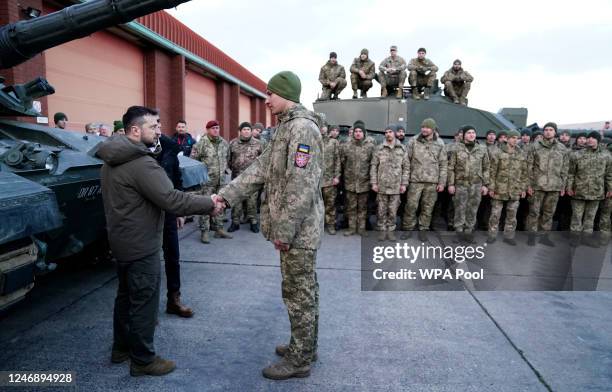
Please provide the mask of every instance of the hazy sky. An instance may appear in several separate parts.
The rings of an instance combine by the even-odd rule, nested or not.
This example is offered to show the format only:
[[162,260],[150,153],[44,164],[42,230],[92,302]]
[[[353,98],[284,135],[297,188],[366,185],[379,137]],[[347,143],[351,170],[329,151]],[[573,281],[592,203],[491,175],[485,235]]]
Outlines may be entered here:
[[[612,1],[488,1],[441,1],[431,2],[354,0],[349,2],[331,1],[299,1],[291,0],[258,2],[243,0],[221,1],[193,0],[169,12],[265,81],[280,70],[293,70],[302,80],[302,102],[310,108],[320,90],[318,75],[320,68],[327,60],[330,51],[335,51],[348,76],[350,65],[362,48],[368,48],[377,68],[392,44],[398,45],[398,54],[408,61],[422,45],[427,48],[428,56],[440,68],[438,78],[451,66],[454,58],[461,58],[464,67],[475,77],[469,97],[471,106],[495,112],[502,107],[526,107],[529,111],[528,123],[554,121],[560,124],[612,119]],[[350,98],[352,93],[349,81],[340,98]],[[380,86],[375,82],[369,96],[379,96]]]

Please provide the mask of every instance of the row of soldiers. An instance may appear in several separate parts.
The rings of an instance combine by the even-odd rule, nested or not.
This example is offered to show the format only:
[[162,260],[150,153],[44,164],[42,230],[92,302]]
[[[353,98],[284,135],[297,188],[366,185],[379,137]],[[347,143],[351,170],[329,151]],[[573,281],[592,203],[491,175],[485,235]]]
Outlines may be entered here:
[[547,233],[552,229],[553,216],[560,198],[570,198],[572,212],[570,228],[575,243],[580,233],[592,233],[597,209],[601,208],[600,230],[608,237],[610,233],[610,217],[612,210],[612,154],[601,142],[601,134],[596,132],[578,136],[574,149],[568,148],[569,134],[557,140],[557,125],[551,122],[545,125],[541,134],[531,135],[528,130],[521,134],[515,130],[487,133],[487,139],[484,145],[477,142],[475,127],[467,125],[461,128],[454,143],[446,145],[437,137],[435,119],[425,119],[421,125],[420,133],[403,144],[397,138],[396,127],[392,124],[385,129],[385,141],[378,146],[367,136],[364,121],[355,122],[350,140],[342,144],[328,135],[324,135],[324,181],[322,191],[326,208],[325,222],[328,233],[335,234],[336,206],[336,188],[342,175],[346,194],[346,210],[349,228],[344,235],[366,234],[367,202],[370,190],[376,192],[379,239],[395,240],[396,218],[401,195],[407,191],[406,202],[401,221],[405,239],[409,237],[412,230],[418,230],[420,239],[425,239],[424,232],[430,229],[433,210],[439,194],[447,189],[453,200],[452,222],[459,238],[472,244],[478,209],[484,196],[490,204],[488,223],[488,243],[496,240],[502,214],[505,209],[504,242],[514,245],[519,201],[527,198],[529,211],[527,219],[528,245],[535,245],[537,239],[545,245],[553,245]]
[[[381,86],[381,96],[385,97],[396,88],[396,98],[403,98],[403,87],[407,76],[411,87],[413,98],[417,100],[421,99],[421,89],[423,99],[428,100],[437,75],[438,67],[426,56],[426,48],[418,48],[417,56],[407,63],[402,57],[397,54],[397,46],[393,45],[390,49],[390,55],[381,62],[378,74],[374,62],[370,59],[368,49],[362,49],[359,57],[355,58],[350,68],[350,76],[353,98],[356,99],[359,89],[361,98],[367,97],[367,92],[373,85],[373,81],[377,80]],[[327,63],[320,68],[319,80],[322,85],[322,92],[319,100],[337,99],[342,90],[347,86],[345,67],[337,63],[337,56],[336,52],[331,52]],[[445,95],[458,104],[467,105],[467,96],[474,78],[462,68],[461,60],[457,59],[453,63],[452,67],[446,71],[441,79],[444,89]]]

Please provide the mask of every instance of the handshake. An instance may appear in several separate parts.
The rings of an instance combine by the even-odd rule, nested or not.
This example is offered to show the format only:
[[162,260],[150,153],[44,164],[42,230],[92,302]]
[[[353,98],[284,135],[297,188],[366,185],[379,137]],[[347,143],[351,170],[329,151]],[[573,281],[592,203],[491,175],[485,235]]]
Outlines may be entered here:
[[214,204],[214,208],[210,215],[215,216],[221,215],[228,206],[226,201],[220,196],[215,194],[214,193],[211,197],[211,198]]

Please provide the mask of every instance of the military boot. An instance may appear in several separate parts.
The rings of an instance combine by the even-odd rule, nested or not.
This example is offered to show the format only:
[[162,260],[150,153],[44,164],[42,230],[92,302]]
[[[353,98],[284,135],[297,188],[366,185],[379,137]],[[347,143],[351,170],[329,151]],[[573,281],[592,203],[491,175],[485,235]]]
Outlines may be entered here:
[[328,233],[331,235],[336,235],[336,230],[335,225],[330,225],[328,228]]
[[300,378],[308,377],[310,374],[310,365],[307,365],[299,367],[294,365],[284,357],[277,362],[263,369],[262,373],[264,377],[275,380],[285,380],[293,377]]
[[358,98],[357,94],[357,90],[353,90],[353,94],[352,99],[356,99]]
[[386,87],[383,87],[381,91],[381,97],[387,97],[388,93]]
[[240,224],[236,222],[232,222],[232,223],[228,229],[228,232],[233,232],[239,230],[240,230]]
[[395,232],[393,231],[388,231],[387,234],[387,239],[390,241],[396,241],[396,239]]
[[504,237],[503,242],[508,244],[512,246],[516,246],[517,244],[517,242],[512,238],[505,238]]
[[496,243],[496,234],[488,234],[486,242],[490,244],[494,243],[495,241]]
[[129,351],[122,351],[113,349],[111,353],[111,363],[115,364],[119,364],[124,362],[130,359]]
[[[282,344],[275,347],[275,353],[280,356],[282,357],[285,356],[286,353],[288,349],[288,345],[287,345]],[[312,361],[315,362],[318,360],[318,355],[316,352],[314,353]]]
[[167,374],[171,372],[176,369],[176,364],[172,361],[164,359],[158,356],[157,355],[152,363],[145,365],[141,365],[137,364],[132,361],[130,367],[130,375],[135,377],[140,376],[148,375],[155,376],[161,376]]
[[348,236],[355,235],[356,233],[356,231],[354,227],[350,227],[350,225],[346,232],[344,232],[344,236]]
[[254,233],[259,233],[260,229],[259,228],[259,223],[257,222],[252,222],[250,225],[250,230]]
[[234,237],[226,232],[221,228],[222,229],[216,229],[214,237],[216,238],[231,239]]
[[386,238],[386,232],[381,230],[378,235],[377,240],[380,241],[384,241]]
[[369,234],[366,229],[365,224],[363,226],[359,225],[361,226],[357,229],[357,234],[365,238],[369,236]]
[[459,103],[464,106],[467,106],[467,98],[463,96],[462,95],[459,99]]
[[453,96],[452,99],[453,99],[453,103],[455,104],[459,104],[460,102],[459,98],[458,98],[455,96]]
[[170,314],[174,314],[184,318],[189,318],[193,317],[194,313],[190,308],[182,304],[180,300],[180,292],[174,292],[169,294],[167,302],[166,313]]
[[400,238],[403,240],[406,240],[411,238],[412,236],[412,231],[405,231],[401,236]]
[[210,243],[209,235],[209,231],[207,230],[201,232],[201,242],[206,244]]
[[530,246],[535,246],[536,244],[536,234],[534,233],[529,233],[528,236],[527,245]]
[[403,85],[399,85],[397,88],[396,94],[396,98],[403,98]]
[[430,98],[430,87],[426,87],[424,90],[424,92],[423,96],[424,100],[429,100]]
[[426,231],[422,230],[419,230],[418,233],[418,237],[419,241],[423,242],[427,242],[428,240],[427,236]]
[[469,244],[476,244],[476,243],[473,232],[464,232],[463,239],[464,239],[464,243]]
[[539,243],[540,243],[547,246],[552,247],[556,246],[555,245],[555,243],[549,238],[548,234],[545,234],[540,238]]
[[367,98],[367,91],[362,90],[361,93],[361,98]]

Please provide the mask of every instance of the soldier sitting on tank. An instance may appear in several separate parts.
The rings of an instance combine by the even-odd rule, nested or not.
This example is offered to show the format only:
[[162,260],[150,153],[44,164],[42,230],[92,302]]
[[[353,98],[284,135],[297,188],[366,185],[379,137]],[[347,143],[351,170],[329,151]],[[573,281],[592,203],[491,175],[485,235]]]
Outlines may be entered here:
[[319,80],[322,85],[322,93],[319,99],[320,100],[338,99],[338,95],[347,86],[345,68],[337,63],[337,55],[335,52],[331,52],[327,63],[320,69]]
[[401,98],[403,93],[402,89],[406,78],[406,63],[404,59],[397,55],[397,46],[394,45],[390,47],[390,56],[383,60],[379,67],[379,81],[381,85],[381,97],[387,97],[389,90],[397,89],[396,96],[397,98]]
[[467,95],[470,89],[473,78],[469,73],[462,68],[461,60],[457,59],[453,62],[453,65],[450,69],[446,71],[440,81],[444,84],[444,95],[452,99],[455,104],[459,104],[467,106]]
[[376,77],[375,68],[375,63],[369,59],[369,52],[367,48],[362,49],[359,57],[355,58],[350,68],[350,75],[353,94],[352,98],[357,99],[357,91],[360,90],[362,99],[363,98],[367,97],[367,91],[372,87],[373,83],[372,80]]
[[438,71],[438,67],[430,60],[426,58],[426,48],[419,48],[417,52],[417,57],[410,60],[408,65],[409,77],[409,83],[411,87],[413,100],[419,100],[421,97],[420,89],[424,88],[423,98],[428,101],[433,84],[437,77],[436,72]]

